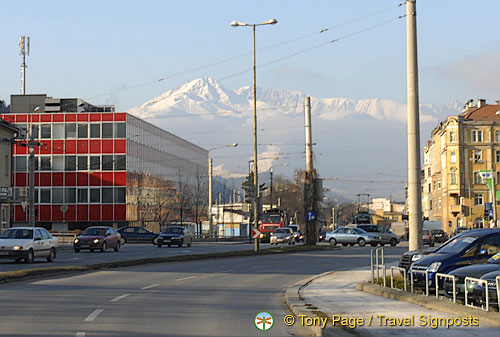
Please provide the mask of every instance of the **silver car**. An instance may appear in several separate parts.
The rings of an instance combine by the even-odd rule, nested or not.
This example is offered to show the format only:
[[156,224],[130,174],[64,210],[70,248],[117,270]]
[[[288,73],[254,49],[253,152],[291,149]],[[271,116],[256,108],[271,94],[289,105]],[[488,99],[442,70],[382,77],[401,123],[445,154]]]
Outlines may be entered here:
[[359,228],[339,228],[331,232],[326,233],[325,241],[329,242],[331,246],[335,246],[338,242],[345,246],[357,244],[361,247],[365,246],[368,243],[372,245],[372,246],[376,246],[381,243],[381,237],[377,234],[369,233]]
[[390,244],[391,246],[395,246],[400,242],[400,238],[395,234],[389,230],[382,226],[379,226],[375,224],[360,224],[355,227],[365,230],[365,231],[373,234],[378,235],[381,237],[381,245]]
[[292,228],[286,227],[280,227],[282,228],[278,228],[273,232],[271,233],[270,238],[270,243],[271,245],[281,243],[295,244],[295,239],[294,241],[293,235],[294,233]]

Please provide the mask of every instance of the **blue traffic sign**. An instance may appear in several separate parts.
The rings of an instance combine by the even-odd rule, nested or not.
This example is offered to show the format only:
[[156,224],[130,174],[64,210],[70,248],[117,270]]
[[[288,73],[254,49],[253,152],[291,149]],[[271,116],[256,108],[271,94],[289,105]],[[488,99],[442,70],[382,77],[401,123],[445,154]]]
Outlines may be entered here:
[[316,215],[314,211],[310,210],[306,213],[306,220],[309,221],[314,221],[316,219]]

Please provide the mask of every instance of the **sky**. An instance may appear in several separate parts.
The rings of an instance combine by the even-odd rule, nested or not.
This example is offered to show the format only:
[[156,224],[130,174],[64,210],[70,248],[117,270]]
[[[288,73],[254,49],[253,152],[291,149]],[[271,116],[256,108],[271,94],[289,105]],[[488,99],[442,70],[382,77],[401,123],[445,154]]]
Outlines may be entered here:
[[[209,76],[231,90],[252,84],[252,27],[231,27],[229,22],[236,20],[248,23],[258,23],[274,17],[279,23],[256,28],[257,67],[257,85],[264,88],[297,90],[315,97],[386,98],[406,103],[406,20],[398,17],[406,13],[402,0],[326,0],[322,1],[270,0],[239,1],[235,0],[103,1],[26,1],[21,2],[3,2],[0,33],[0,100],[10,101],[10,95],[20,93],[21,79],[18,39],[22,35],[31,36],[30,54],[27,58],[27,93],[44,93],[53,97],[80,97],[94,104],[115,104],[118,111],[125,111],[195,78]],[[452,100],[464,103],[471,98],[485,98],[490,102],[500,99],[500,28],[498,21],[500,2],[496,0],[417,0],[417,18],[420,102],[428,104],[445,104]],[[354,160],[347,148],[343,161]]]

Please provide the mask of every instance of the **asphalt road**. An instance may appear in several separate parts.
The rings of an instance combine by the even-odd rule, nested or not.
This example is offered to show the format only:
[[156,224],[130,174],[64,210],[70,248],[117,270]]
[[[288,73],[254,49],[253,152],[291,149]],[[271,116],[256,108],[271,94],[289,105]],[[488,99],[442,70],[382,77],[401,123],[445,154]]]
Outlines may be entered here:
[[[309,276],[332,270],[344,270],[369,265],[369,247],[344,247],[338,250],[296,253],[148,265],[119,269],[106,270],[42,280],[0,284],[0,335],[5,336],[236,336],[283,336],[300,333],[296,328],[287,328],[283,323],[283,317],[289,313],[282,300],[286,287]],[[274,325],[271,330],[264,332],[257,330],[254,324],[254,318],[260,311],[267,311],[274,316]],[[395,261],[407,247],[385,247],[385,257],[387,262]]]

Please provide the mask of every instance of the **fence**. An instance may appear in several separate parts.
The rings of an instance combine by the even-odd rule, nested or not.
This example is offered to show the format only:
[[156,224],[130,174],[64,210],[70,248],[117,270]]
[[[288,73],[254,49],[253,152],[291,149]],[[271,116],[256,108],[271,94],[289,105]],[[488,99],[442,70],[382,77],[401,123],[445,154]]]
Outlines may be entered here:
[[398,270],[401,272],[402,272],[404,280],[404,285],[403,290],[406,291],[407,291],[407,284],[406,269],[401,267],[390,266],[391,276],[391,289],[394,289],[401,290],[401,289],[394,287],[394,270]]
[[425,295],[428,296],[429,296],[429,281],[428,272],[426,269],[425,271],[421,270],[410,270],[410,277],[411,289],[411,293],[414,293],[414,279],[413,275],[416,274],[424,274],[425,276],[426,290]]
[[453,303],[456,303],[456,278],[452,275],[445,274],[441,273],[437,273],[435,274],[436,294],[436,299],[439,299],[439,280],[440,276],[442,278],[452,279]]
[[[466,277],[464,281],[465,295],[465,305],[469,307],[478,308],[480,308],[486,311],[489,311],[489,297],[488,284],[487,280],[480,279],[471,277]],[[469,294],[468,287],[468,282],[474,282],[479,285],[480,284],[485,284],[485,290],[486,308],[478,307],[474,306],[476,305],[470,304],[468,302],[468,292]],[[497,287],[497,291],[498,293],[498,289]]]

